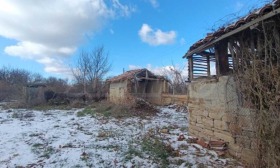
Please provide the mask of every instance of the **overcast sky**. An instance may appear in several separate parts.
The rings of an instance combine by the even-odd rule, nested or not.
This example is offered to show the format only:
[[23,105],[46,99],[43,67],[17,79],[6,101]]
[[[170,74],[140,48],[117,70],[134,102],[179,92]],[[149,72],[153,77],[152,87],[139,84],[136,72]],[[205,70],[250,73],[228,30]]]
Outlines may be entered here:
[[113,66],[109,75],[112,76],[122,73],[123,69],[127,70],[137,68],[147,68],[156,71],[173,64],[174,65],[183,67],[187,62],[182,57],[193,43],[204,37],[208,33],[221,26],[232,21],[238,16],[242,16],[253,8],[261,6],[266,0],[17,0],[16,0],[0,0],[0,66],[7,66],[15,68],[23,68],[32,72],[40,73],[45,76],[56,76],[64,78],[69,77],[69,66],[74,65],[78,55],[83,50],[88,51],[92,50],[96,47],[103,45],[108,52]]

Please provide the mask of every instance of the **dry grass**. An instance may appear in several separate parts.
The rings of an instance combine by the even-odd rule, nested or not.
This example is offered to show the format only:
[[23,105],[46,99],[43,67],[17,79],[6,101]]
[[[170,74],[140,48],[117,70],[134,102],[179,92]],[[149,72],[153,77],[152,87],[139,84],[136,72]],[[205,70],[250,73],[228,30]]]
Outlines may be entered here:
[[95,103],[87,107],[82,111],[77,114],[79,116],[92,115],[90,116],[101,115],[108,118],[109,117],[119,118],[138,117],[144,118],[146,117],[155,115],[158,111],[156,108],[146,102],[142,100],[140,101],[139,99],[138,103],[131,103],[124,105],[120,105],[111,103],[107,101],[100,101],[102,102]]
[[[237,60],[236,69],[234,74],[244,102],[246,103],[248,107],[252,109],[253,113],[251,117],[252,121],[254,121],[256,137],[257,163],[253,166],[260,167],[280,167],[280,91],[280,38],[279,33],[280,27],[278,18],[277,21],[271,20],[262,23],[254,33],[250,35],[241,33],[239,38],[240,52],[234,59]],[[252,44],[252,39],[257,42],[255,45],[256,50],[252,50],[253,42]]]

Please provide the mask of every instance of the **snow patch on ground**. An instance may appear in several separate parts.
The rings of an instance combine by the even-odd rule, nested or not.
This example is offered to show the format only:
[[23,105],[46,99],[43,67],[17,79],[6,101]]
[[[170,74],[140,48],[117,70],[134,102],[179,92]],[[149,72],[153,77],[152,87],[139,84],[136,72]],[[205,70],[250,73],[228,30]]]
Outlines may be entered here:
[[[144,152],[142,157],[137,156],[127,159],[127,154],[130,147],[141,150],[141,144],[137,143],[148,133],[152,133],[160,138],[166,144],[170,144],[173,149],[178,151],[180,155],[169,157],[169,167],[198,167],[202,165],[209,167],[219,167],[236,166],[237,162],[231,159],[225,159],[219,158],[215,152],[207,150],[196,144],[191,144],[186,141],[178,141],[178,136],[181,134],[188,138],[188,125],[186,112],[178,112],[174,109],[166,107],[161,107],[157,116],[142,119],[137,117],[123,119],[105,118],[101,116],[89,117],[91,116],[77,117],[77,113],[84,109],[38,111],[22,109],[17,109],[3,110],[0,106],[0,167],[14,167],[18,166],[31,167],[38,167],[42,166],[47,167],[134,167],[160,167],[159,163],[155,162],[151,157]],[[162,133],[161,129],[168,129],[168,132]]]

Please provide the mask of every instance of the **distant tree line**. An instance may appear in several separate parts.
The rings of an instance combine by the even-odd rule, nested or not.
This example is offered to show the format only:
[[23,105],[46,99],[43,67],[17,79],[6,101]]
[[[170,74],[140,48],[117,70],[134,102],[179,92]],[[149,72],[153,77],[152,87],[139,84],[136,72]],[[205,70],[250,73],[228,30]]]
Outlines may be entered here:
[[46,78],[41,75],[37,73],[32,73],[24,69],[14,68],[3,66],[0,70],[0,101],[7,100],[20,100],[24,99],[24,88],[28,85],[32,83],[41,83],[46,85],[52,90],[56,92],[65,92],[69,85],[67,80],[54,77],[50,77]]
[[108,87],[105,82],[105,78],[106,74],[110,71],[111,67],[109,60],[108,53],[106,53],[103,46],[95,48],[93,51],[87,52],[83,51],[79,54],[78,59],[74,66],[72,67],[73,81],[69,82],[68,79],[63,79],[55,77],[44,77],[40,74],[36,73],[32,73],[26,70],[22,69],[3,66],[0,70],[0,101],[20,100],[24,100],[26,97],[26,88],[35,84],[42,84],[46,87],[44,92],[45,102],[54,102],[59,104],[59,102],[69,102],[69,100],[80,99],[84,101],[89,100],[98,101],[105,98],[108,91]]

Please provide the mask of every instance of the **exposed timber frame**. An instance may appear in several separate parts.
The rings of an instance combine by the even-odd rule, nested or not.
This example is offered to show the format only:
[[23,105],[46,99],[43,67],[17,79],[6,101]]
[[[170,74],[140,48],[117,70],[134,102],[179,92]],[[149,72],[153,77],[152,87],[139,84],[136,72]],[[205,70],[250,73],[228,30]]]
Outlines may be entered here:
[[[236,43],[233,43],[235,35],[237,37],[239,33],[248,30],[252,30],[257,28],[260,22],[262,22],[280,13],[280,8],[277,8],[263,15],[258,17],[253,20],[238,27],[224,34],[219,37],[215,37],[208,41],[206,36],[205,40],[206,42],[193,49],[191,49],[182,57],[188,59],[189,80],[191,81],[197,78],[210,78],[214,77],[218,79],[219,76],[228,75],[238,66],[236,61],[236,57],[240,54],[238,50],[240,44]],[[251,42],[253,49],[255,44],[256,43]],[[212,65],[215,64],[215,66]]]

